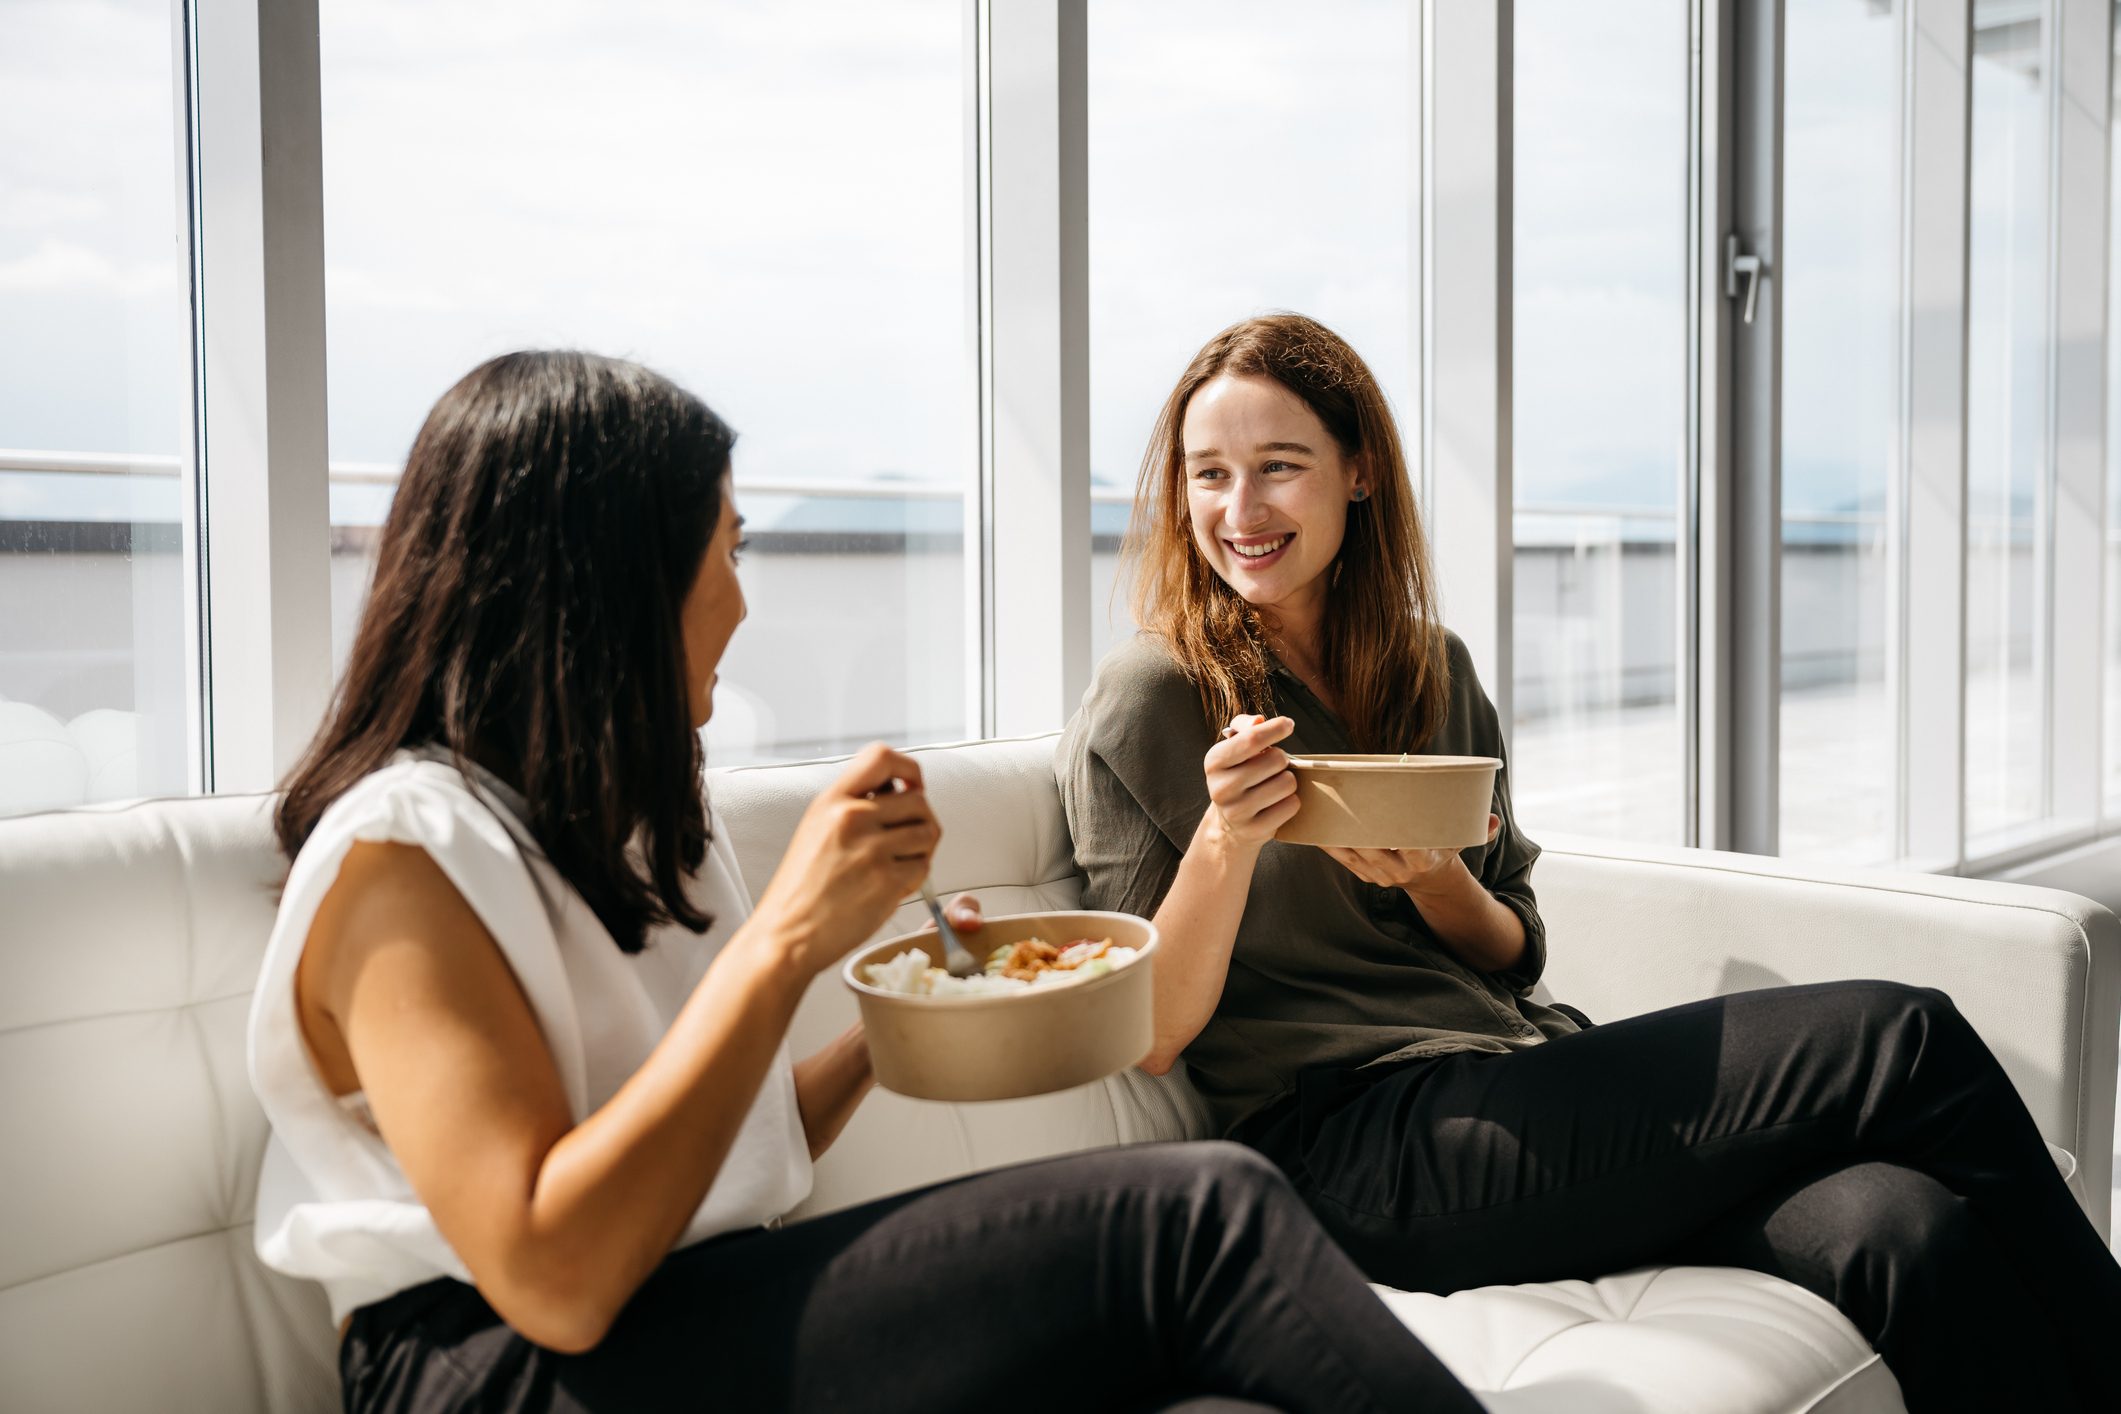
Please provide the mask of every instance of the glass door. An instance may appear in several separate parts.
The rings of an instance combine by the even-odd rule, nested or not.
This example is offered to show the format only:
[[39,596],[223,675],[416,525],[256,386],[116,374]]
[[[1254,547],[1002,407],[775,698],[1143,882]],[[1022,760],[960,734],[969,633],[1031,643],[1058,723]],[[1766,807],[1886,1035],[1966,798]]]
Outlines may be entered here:
[[1786,0],[1785,27],[1782,225],[1779,844],[1782,855],[1861,864],[1898,856],[1898,721],[1894,575],[1899,563],[1895,513],[1902,492],[1901,325],[1902,58],[1906,0]]
[[1514,804],[1528,828],[1677,844],[1686,842],[1686,742],[1680,691],[1686,673],[1680,630],[1688,410],[1689,5],[1683,0],[1619,0],[1591,7],[1568,0],[1519,0],[1514,12],[1513,567],[1514,707],[1510,739]]

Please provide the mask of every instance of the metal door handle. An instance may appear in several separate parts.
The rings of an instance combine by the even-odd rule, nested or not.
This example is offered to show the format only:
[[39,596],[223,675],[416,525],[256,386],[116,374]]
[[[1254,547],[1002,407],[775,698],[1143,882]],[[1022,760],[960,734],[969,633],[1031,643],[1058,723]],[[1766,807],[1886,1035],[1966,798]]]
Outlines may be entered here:
[[1754,320],[1759,283],[1766,271],[1765,262],[1757,255],[1741,254],[1738,236],[1734,233],[1727,236],[1724,278],[1724,292],[1727,298],[1737,298],[1739,294],[1739,279],[1744,278],[1744,298],[1741,321],[1749,326]]

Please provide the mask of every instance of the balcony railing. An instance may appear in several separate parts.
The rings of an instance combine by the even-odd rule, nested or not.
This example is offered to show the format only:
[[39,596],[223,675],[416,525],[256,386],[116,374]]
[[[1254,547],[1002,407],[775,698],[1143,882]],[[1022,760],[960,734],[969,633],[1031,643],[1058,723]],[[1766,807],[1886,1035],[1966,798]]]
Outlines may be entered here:
[[[1555,502],[1519,504],[1515,509],[1520,543],[1529,548],[1554,548],[1574,542],[1669,546],[1676,539],[1677,514],[1668,507]],[[843,478],[741,479],[735,484],[739,496],[863,502],[959,502],[965,489],[950,483]],[[0,449],[0,473],[172,480],[181,476],[183,459],[169,455]],[[1800,512],[1784,516],[1785,537],[1820,543],[1850,543],[1883,527],[1883,515],[1876,512]],[[334,461],[328,465],[328,482],[333,488],[394,488],[401,469],[388,463]],[[1090,489],[1092,507],[1108,509],[1098,520],[1109,523],[1109,508],[1130,507],[1134,495],[1129,487],[1099,483]],[[0,501],[0,520],[14,519]],[[124,519],[106,514],[78,519]],[[1813,533],[1790,537],[1791,528]],[[2121,546],[2121,529],[2111,539]]]
[[[1538,504],[1518,505],[1515,753],[1527,817],[1613,834],[1665,834],[1680,799],[1674,771],[1677,517],[1669,507]],[[85,708],[136,705],[119,687],[86,696],[85,682],[132,682],[134,596],[117,591],[140,571],[125,558],[143,550],[176,551],[182,464],[176,456],[0,450],[0,691],[71,717]],[[806,624],[803,633],[841,634],[849,663],[905,603],[940,604],[962,583],[949,558],[963,554],[964,488],[940,483],[819,478],[784,480],[745,478],[736,488],[754,525],[756,605],[875,602],[877,620]],[[1883,711],[1883,515],[1853,511],[1787,516],[1784,615],[1785,751],[1794,762],[1836,760],[1850,721]],[[751,748],[758,757],[834,752],[873,735],[906,741],[960,733],[951,702],[914,704],[912,689],[875,678],[891,664],[863,666],[862,711],[839,716],[842,694],[819,690],[813,671],[764,653],[730,676],[764,724]],[[335,603],[357,605],[368,573],[364,561],[400,471],[387,463],[332,463]],[[1998,592],[1970,595],[1970,648],[2003,649],[2029,640],[2025,626],[1999,627],[2016,603],[2002,594],[1996,549],[2025,554],[2024,523],[1977,516],[1971,525],[1969,573]],[[1796,772],[1784,781],[1790,820],[1832,819],[1839,808],[1875,807],[1890,752],[1871,752],[1853,769]],[[1132,491],[1122,485],[1092,486],[1094,613],[1102,622]],[[1584,759],[1648,762],[1619,789],[1585,787]],[[1974,740],[1968,756],[1977,778],[1995,753]],[[2121,526],[2108,534],[2109,563],[2121,566]],[[1123,607],[1101,637],[1128,631]]]

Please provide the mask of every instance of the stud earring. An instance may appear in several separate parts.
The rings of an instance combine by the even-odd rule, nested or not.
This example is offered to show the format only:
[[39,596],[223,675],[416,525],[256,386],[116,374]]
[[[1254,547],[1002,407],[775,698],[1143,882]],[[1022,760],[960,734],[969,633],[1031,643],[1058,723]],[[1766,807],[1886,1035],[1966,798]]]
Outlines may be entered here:
[[1369,492],[1367,488],[1358,487],[1355,491],[1352,499],[1357,502],[1365,501],[1369,497]]

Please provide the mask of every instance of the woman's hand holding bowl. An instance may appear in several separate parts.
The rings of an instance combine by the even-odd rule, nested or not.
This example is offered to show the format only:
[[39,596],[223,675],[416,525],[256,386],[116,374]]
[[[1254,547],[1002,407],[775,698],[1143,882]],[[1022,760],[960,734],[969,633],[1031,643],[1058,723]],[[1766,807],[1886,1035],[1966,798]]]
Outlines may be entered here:
[[[1324,852],[1362,879],[1374,885],[1401,888],[1417,903],[1421,902],[1425,889],[1446,879],[1461,855],[1457,849],[1367,849],[1320,846]],[[1500,818],[1491,813],[1488,818],[1487,840],[1492,843],[1499,832]]]

